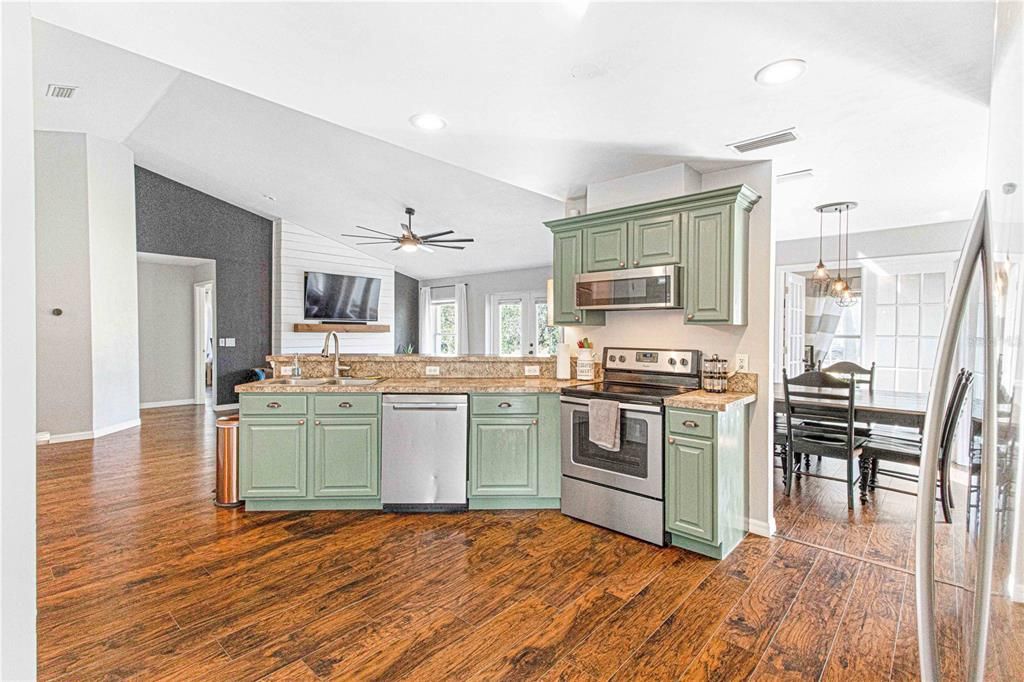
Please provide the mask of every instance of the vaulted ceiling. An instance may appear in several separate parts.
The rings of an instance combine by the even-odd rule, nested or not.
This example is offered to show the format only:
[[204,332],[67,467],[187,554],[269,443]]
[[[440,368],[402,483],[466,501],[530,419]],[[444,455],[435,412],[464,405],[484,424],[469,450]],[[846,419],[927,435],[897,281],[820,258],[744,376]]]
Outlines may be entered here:
[[[983,182],[992,15],[989,3],[552,3],[544,4],[434,3],[189,3],[37,4],[36,57],[37,92],[51,82],[81,84],[80,99],[37,102],[38,128],[83,130],[126,141],[142,165],[267,215],[281,215],[332,237],[358,223],[390,230],[398,224],[403,205],[415,205],[423,228],[451,227],[482,240],[475,250],[431,259],[396,255],[398,267],[426,277],[534,265],[548,261],[551,245],[540,221],[561,215],[561,201],[594,182],[689,160],[699,170],[771,157],[778,173],[814,168],[813,178],[779,184],[774,191],[774,218],[779,239],[817,234],[815,204],[841,199],[861,202],[851,227],[862,230],[967,218]],[[790,84],[768,88],[752,81],[758,67],[786,56],[807,59],[808,73]],[[799,140],[740,157],[725,144],[792,126]],[[440,114],[450,125],[434,134],[414,129],[407,119],[421,110]]]

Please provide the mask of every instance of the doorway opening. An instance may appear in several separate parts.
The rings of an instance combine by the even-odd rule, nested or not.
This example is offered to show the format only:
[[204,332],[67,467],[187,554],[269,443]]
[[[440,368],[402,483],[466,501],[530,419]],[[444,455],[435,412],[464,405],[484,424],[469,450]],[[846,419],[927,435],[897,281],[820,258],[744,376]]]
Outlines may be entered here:
[[211,407],[215,405],[216,395],[215,389],[216,375],[215,369],[216,337],[214,312],[215,290],[215,280],[194,283],[193,309],[194,313],[194,349],[195,355],[194,366],[194,403],[205,404]]

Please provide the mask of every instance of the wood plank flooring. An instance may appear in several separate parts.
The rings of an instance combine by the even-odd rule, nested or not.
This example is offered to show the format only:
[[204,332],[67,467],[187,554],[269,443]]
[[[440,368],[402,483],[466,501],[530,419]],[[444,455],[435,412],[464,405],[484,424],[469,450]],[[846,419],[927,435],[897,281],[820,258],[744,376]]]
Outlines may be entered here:
[[[662,549],[547,511],[404,515],[367,512],[251,513],[212,506],[214,446],[213,414],[198,406],[143,411],[143,427],[97,440],[39,447],[39,675],[41,679],[266,680],[370,679],[453,680],[768,679],[903,679],[917,677],[912,584],[900,545],[908,540],[899,507],[858,512],[871,527],[845,523],[829,490],[804,485],[792,499],[779,495],[779,524],[788,538],[750,536],[721,563],[677,549]],[[1020,644],[1018,612],[1005,622]]]

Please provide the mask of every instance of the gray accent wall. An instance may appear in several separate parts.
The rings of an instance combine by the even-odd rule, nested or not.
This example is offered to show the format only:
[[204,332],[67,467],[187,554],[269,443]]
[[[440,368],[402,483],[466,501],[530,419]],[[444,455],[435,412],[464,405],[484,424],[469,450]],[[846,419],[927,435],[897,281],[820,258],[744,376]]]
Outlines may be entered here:
[[419,351],[419,304],[418,297],[419,281],[411,277],[395,271],[394,276],[394,339],[397,352],[411,343],[417,353]]
[[271,353],[273,231],[271,221],[140,167],[136,166],[137,247],[139,251],[211,259],[216,261],[216,322],[218,338],[235,338],[235,347],[219,347],[217,359],[217,405],[237,403],[234,385],[250,380],[252,368],[266,366],[265,357]]

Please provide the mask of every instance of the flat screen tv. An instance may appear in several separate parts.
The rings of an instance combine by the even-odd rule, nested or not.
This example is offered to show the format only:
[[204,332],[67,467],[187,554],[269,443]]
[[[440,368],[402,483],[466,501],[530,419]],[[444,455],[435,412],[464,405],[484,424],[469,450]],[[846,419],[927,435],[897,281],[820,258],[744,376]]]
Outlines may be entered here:
[[378,321],[378,307],[381,283],[380,279],[367,277],[313,272],[306,272],[304,278],[304,318],[308,320],[359,323],[374,322]]

